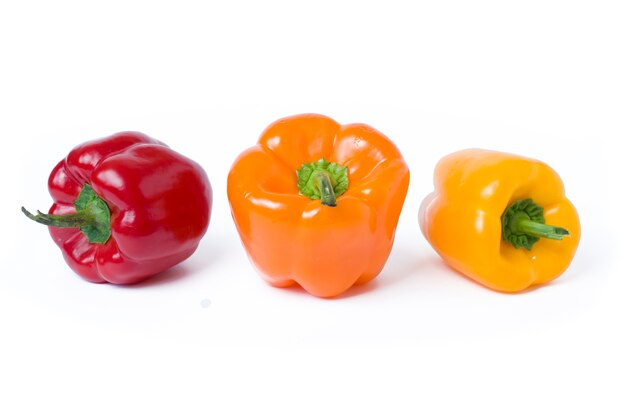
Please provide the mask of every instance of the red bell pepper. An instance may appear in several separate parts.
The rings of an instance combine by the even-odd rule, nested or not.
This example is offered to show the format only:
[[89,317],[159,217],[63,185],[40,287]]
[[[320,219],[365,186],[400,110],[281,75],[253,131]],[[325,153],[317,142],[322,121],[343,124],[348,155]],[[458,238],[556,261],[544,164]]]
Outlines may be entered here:
[[54,202],[48,214],[39,213],[34,215],[21,208],[30,219],[49,226],[51,236],[62,252],[67,263],[76,273],[89,281],[98,283],[133,284],[182,262],[195,251],[209,224],[212,199],[212,190],[205,171],[195,162],[177,153],[158,141],[138,132],[123,132],[105,138],[84,143],[73,149],[66,158],[57,164],[49,178],[49,190]]

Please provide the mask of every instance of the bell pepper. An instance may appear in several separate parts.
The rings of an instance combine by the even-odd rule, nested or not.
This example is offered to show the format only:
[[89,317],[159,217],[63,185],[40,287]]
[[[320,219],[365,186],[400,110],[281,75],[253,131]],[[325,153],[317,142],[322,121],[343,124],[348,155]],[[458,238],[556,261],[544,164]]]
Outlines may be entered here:
[[435,191],[424,199],[420,209],[419,222],[423,234],[443,260],[454,269],[487,287],[502,292],[518,292],[537,285],[546,283],[558,277],[567,269],[575,254],[581,234],[579,219],[574,206],[565,196],[563,183],[557,173],[546,164],[529,158],[494,151],[470,149],[451,154],[438,161],[434,175]]
[[143,134],[134,132],[122,132],[105,138],[84,143],[76,147],[53,170],[48,180],[49,190],[54,202],[47,215],[38,211],[35,216],[22,207],[23,212],[33,220],[48,226],[54,242],[59,246],[68,265],[79,275],[89,281],[99,283],[134,284],[183,261],[195,251],[209,224],[212,199],[212,190],[206,174],[198,164],[172,150],[164,144]]
[[312,114],[304,114],[281,119],[270,125],[262,134],[256,145],[246,150],[235,160],[228,177],[228,196],[234,221],[243,244],[253,264],[268,283],[277,287],[287,287],[297,283],[309,293],[319,297],[332,297],[341,294],[354,285],[370,281],[380,273],[391,251],[396,227],[409,184],[409,170],[398,149],[385,135],[364,124],[341,125],[328,117]]

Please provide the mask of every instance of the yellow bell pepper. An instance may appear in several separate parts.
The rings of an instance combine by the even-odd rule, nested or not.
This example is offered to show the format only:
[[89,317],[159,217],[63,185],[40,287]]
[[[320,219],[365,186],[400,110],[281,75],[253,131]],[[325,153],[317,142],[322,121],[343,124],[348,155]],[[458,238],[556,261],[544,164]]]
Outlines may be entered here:
[[580,238],[580,225],[577,213],[571,202],[565,197],[563,184],[557,173],[544,163],[532,159],[494,151],[470,149],[457,152],[444,157],[436,166],[434,177],[435,189],[422,203],[419,216],[420,227],[425,237],[446,263],[454,269],[489,288],[504,292],[518,292],[533,286],[546,283],[560,276],[568,267],[575,254]]

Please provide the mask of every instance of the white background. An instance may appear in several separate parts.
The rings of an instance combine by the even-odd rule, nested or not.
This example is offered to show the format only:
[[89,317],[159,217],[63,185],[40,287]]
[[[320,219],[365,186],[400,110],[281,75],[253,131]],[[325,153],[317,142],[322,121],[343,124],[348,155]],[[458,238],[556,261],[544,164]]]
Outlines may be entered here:
[[[620,145],[626,137],[626,12],[623,2],[587,1],[289,2],[266,1],[252,2],[65,2],[0,2],[0,127],[2,183],[0,273],[0,416],[275,415],[361,415],[490,416],[625,415],[626,368],[624,243],[624,164]],[[279,290],[266,285],[251,268],[231,220],[225,189],[229,165],[274,119],[303,112],[325,113],[342,123],[366,122],[394,139],[410,166],[412,179],[392,254],[380,278],[335,300],[316,299],[300,290]],[[204,165],[214,187],[214,210],[210,228],[194,257],[145,284],[127,288],[86,283],[69,270],[45,229],[24,218],[18,208],[48,209],[47,175],[75,144],[123,130],[139,130],[159,139]],[[579,209],[584,235],[571,268],[555,283],[520,295],[504,295],[487,290],[447,269],[422,237],[417,224],[418,203],[431,190],[433,165],[445,154],[468,146],[495,149],[531,156],[549,163],[563,177],[569,197]]]

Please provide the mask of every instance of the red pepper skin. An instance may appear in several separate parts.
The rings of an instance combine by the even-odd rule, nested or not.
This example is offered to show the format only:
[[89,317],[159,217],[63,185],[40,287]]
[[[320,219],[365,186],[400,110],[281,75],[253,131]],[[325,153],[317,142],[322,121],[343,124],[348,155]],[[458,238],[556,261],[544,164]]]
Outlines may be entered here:
[[84,143],[73,149],[66,158],[58,163],[49,177],[49,190],[54,202],[48,213],[56,215],[75,213],[74,202],[85,184],[89,184],[100,198],[106,202],[111,214],[111,236],[104,244],[89,243],[86,236],[77,228],[48,227],[54,242],[59,246],[68,265],[79,275],[89,281],[99,283],[134,284],[184,261],[195,251],[209,224],[212,201],[212,190],[205,171],[195,162],[177,153],[158,141],[138,132],[123,132],[104,138]]

